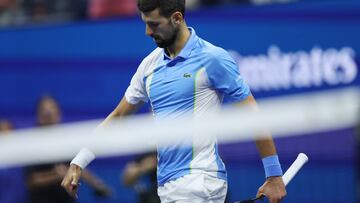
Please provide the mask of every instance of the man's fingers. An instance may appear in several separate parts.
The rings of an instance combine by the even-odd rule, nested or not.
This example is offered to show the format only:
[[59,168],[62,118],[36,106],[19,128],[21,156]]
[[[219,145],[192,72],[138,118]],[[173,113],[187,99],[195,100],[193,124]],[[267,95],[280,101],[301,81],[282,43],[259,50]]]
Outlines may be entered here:
[[78,185],[76,184],[75,186],[73,183],[69,186],[71,187],[71,192],[72,196],[76,198],[77,200],[78,198],[77,192],[78,188]]
[[77,190],[74,190],[73,186],[70,184],[66,185],[64,187],[67,192],[70,196],[75,197],[76,193]]
[[81,184],[79,183],[77,184],[71,183],[70,188],[71,186],[71,190],[77,192],[78,188]]
[[263,192],[262,188],[260,188],[257,193],[256,196],[256,198],[263,196],[265,196],[264,191]]
[[81,175],[81,169],[76,167],[76,165],[71,165],[68,169],[68,170],[61,184],[62,187],[65,188],[65,189],[69,195],[75,198],[78,198],[77,193],[79,184],[79,180]]
[[265,195],[262,193],[257,193],[256,198],[263,196]]
[[74,172],[72,175],[72,178],[71,185],[76,185],[77,186],[78,185],[80,176]]
[[70,187],[71,189],[71,191],[76,191],[78,187],[78,185],[76,184],[71,183]]
[[280,203],[281,202],[281,198],[273,198],[268,200],[270,201],[268,202],[273,203]]
[[285,196],[286,195],[282,195],[278,196],[280,195],[275,196],[273,195],[274,196],[269,196],[268,199],[270,203],[280,203],[281,201]]
[[78,186],[80,185],[79,180],[79,176],[75,174],[73,174],[72,179],[70,186],[72,194],[72,196],[76,198],[76,199],[78,198],[77,194]]
[[69,195],[73,197],[78,198],[77,193],[79,182],[78,184],[79,179],[76,174],[74,174],[69,177],[70,176],[65,176],[61,184],[61,186],[65,188],[65,189],[69,194]]

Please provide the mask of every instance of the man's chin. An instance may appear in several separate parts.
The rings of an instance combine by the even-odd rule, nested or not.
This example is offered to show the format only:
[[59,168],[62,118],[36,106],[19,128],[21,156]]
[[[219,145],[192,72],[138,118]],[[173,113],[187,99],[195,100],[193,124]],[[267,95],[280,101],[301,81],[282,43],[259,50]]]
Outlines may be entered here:
[[163,43],[161,43],[155,42],[159,48],[165,48],[167,46]]
[[171,45],[170,41],[158,39],[157,41],[154,37],[153,40],[159,48],[165,48],[170,46]]

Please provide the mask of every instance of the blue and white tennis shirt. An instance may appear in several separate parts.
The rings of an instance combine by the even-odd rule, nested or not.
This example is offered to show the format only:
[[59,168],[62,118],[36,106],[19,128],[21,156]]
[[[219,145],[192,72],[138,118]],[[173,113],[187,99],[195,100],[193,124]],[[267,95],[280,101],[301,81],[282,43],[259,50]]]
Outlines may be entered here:
[[[157,48],[144,59],[132,79],[130,85],[125,93],[125,97],[130,104],[137,104],[139,101],[150,102],[155,117],[160,118],[174,118],[189,113],[197,115],[220,108],[224,95],[231,101],[240,101],[246,99],[250,92],[249,88],[240,75],[236,64],[227,52],[221,48],[217,47],[198,37],[193,29],[189,28],[191,34],[185,46],[175,58],[170,58],[162,48]],[[171,146],[158,149],[158,183],[160,187],[167,182],[191,173],[202,171],[226,180],[226,172],[225,167],[218,153],[217,148],[216,139],[211,138],[199,145],[187,146]]]

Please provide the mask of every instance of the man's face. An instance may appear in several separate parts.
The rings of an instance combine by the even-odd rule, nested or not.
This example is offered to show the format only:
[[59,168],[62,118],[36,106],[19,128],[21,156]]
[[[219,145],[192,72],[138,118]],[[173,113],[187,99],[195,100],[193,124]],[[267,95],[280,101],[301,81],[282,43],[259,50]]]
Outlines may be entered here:
[[149,12],[143,13],[141,13],[142,20],[145,22],[146,26],[146,35],[152,37],[157,46],[161,48],[165,48],[173,44],[175,41],[177,37],[179,28],[171,21],[171,17],[167,18],[159,14],[159,9],[155,9],[155,10]]
[[57,104],[54,100],[50,99],[44,99],[41,103],[38,110],[38,121],[40,125],[51,125],[59,123],[60,119],[60,110]]

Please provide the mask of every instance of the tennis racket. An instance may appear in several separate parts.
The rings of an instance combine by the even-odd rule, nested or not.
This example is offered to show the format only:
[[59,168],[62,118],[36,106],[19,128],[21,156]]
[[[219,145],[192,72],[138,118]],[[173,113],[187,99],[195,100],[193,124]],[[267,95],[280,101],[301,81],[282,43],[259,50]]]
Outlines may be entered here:
[[[308,160],[308,159],[307,155],[303,153],[299,153],[297,158],[296,159],[288,169],[282,177],[285,186],[291,181],[296,174],[301,168]],[[237,203],[255,203],[256,201],[264,198],[264,196],[263,195],[256,198],[245,200],[234,202]]]

